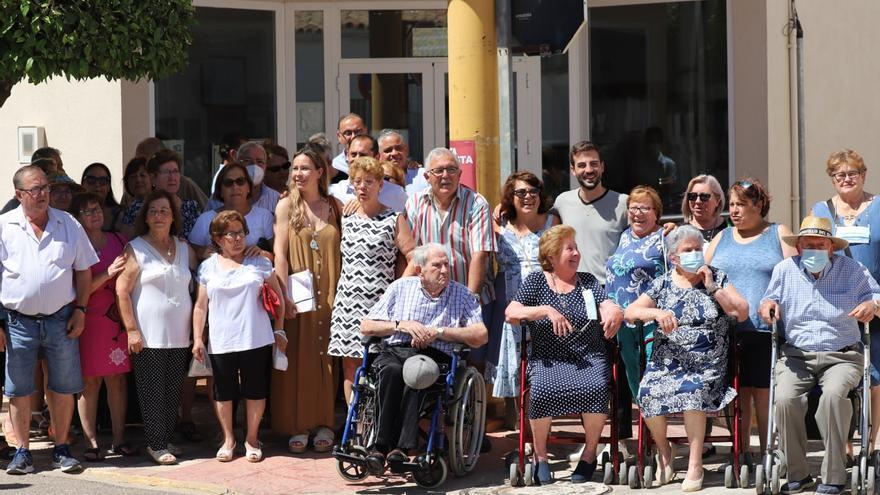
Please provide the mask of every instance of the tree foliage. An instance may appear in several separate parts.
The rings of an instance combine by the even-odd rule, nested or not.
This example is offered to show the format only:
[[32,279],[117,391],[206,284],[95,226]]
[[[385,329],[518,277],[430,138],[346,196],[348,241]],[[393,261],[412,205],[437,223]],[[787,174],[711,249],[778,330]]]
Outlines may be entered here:
[[100,77],[135,80],[162,77],[178,71],[186,66],[195,12],[191,0],[0,0],[0,107],[8,97],[12,86],[23,79],[35,84],[60,75],[78,80]]

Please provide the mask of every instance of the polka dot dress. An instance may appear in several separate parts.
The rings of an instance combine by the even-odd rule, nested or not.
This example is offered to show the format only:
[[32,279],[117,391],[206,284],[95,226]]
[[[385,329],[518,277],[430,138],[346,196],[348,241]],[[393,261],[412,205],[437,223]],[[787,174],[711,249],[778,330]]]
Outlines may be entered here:
[[533,419],[583,413],[607,413],[610,396],[610,372],[606,347],[599,322],[595,320],[589,320],[585,305],[584,292],[591,291],[597,305],[606,299],[605,292],[592,275],[578,272],[577,288],[566,294],[557,294],[551,289],[543,272],[531,273],[523,282],[515,300],[526,306],[550,305],[566,317],[576,330],[565,337],[559,337],[554,334],[550,320],[546,318],[529,324],[529,329],[532,341],[528,365],[528,375],[531,387],[529,418]]

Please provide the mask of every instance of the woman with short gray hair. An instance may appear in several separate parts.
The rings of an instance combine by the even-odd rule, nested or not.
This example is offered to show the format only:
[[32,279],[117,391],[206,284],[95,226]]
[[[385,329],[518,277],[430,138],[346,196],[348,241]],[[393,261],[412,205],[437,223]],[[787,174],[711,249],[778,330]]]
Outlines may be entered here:
[[640,382],[638,402],[659,451],[658,477],[661,484],[669,483],[673,476],[672,462],[674,454],[666,436],[666,415],[683,412],[690,453],[688,473],[680,488],[685,492],[701,490],[703,477],[702,452],[707,412],[721,410],[735,397],[736,391],[728,386],[726,379],[728,345],[727,336],[730,316],[741,322],[748,317],[749,305],[728,280],[725,273],[703,262],[703,236],[697,228],[686,225],[677,228],[668,235],[666,240],[670,261],[674,269],[654,279],[647,291],[626,308],[624,315],[627,322],[656,322],[659,331],[654,332],[653,353]]

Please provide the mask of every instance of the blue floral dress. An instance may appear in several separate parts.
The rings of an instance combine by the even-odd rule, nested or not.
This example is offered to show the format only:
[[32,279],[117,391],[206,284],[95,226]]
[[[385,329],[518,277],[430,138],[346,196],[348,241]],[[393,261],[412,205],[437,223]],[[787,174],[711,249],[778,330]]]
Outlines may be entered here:
[[[655,279],[646,293],[655,303],[657,308],[673,312],[678,320],[678,328],[668,335],[656,331],[653,353],[640,383],[639,402],[643,417],[650,417],[690,411],[719,411],[734,399],[736,391],[727,385],[728,340],[729,320],[718,303],[700,286],[693,288],[680,288],[673,283],[672,272]],[[729,282],[725,273],[711,266],[716,286],[723,289]]]
[[[538,258],[540,236],[552,225],[553,217],[549,214],[543,229],[520,238],[506,226],[498,237],[496,258],[499,265],[499,272],[503,272],[506,299],[503,303],[505,308],[518,292],[522,281],[530,273],[541,270]],[[502,329],[499,355],[494,378],[493,397],[516,397],[519,393],[519,367],[520,357],[519,348],[521,336],[520,325],[510,324],[505,321]]]
[[[651,282],[658,276],[665,272],[662,228],[639,239],[629,228],[622,233],[617,250],[607,261],[605,274],[606,280],[605,288],[609,299],[625,309],[647,290]],[[642,337],[635,328],[623,323],[617,334],[620,351],[625,367],[628,384],[633,397],[637,397],[641,373],[639,362],[639,345]],[[656,324],[645,325],[645,339],[652,335]],[[649,358],[652,351],[652,344],[648,344],[647,354]]]

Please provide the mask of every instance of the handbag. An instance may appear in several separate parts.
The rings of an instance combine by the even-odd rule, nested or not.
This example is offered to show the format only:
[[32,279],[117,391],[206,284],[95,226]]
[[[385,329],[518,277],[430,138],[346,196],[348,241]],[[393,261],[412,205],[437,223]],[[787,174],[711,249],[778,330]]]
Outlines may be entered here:
[[261,298],[262,304],[272,319],[277,320],[279,316],[278,314],[278,310],[280,306],[280,299],[278,295],[270,285],[264,282],[261,288]]

